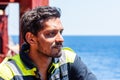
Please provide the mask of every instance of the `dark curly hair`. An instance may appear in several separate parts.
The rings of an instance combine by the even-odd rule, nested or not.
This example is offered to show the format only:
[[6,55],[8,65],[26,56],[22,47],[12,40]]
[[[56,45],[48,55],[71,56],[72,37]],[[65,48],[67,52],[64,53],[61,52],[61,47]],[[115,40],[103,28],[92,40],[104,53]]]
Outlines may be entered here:
[[26,41],[25,36],[27,32],[31,32],[32,34],[37,35],[38,32],[44,28],[43,23],[47,20],[53,18],[60,18],[61,14],[60,11],[61,13],[60,8],[53,7],[47,6],[41,6],[39,7],[38,7],[34,9],[28,11],[23,14],[21,18],[21,23],[20,21],[21,27],[22,36],[24,40],[25,41]]

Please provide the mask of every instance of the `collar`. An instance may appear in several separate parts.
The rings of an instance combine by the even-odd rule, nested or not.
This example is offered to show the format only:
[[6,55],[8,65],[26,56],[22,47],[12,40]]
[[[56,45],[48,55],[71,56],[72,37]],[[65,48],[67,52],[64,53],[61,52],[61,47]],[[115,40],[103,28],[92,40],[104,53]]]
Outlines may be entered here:
[[30,58],[28,54],[29,54],[29,50],[30,46],[28,44],[24,43],[21,48],[20,53],[20,57],[27,68],[32,69],[34,66],[35,68],[35,66]]

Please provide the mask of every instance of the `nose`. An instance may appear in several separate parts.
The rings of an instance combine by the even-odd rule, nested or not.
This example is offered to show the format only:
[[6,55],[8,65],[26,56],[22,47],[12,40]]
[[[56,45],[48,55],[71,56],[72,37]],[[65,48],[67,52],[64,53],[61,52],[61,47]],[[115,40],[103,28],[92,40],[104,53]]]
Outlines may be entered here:
[[56,37],[56,42],[64,42],[64,38],[63,38],[62,34],[58,33]]

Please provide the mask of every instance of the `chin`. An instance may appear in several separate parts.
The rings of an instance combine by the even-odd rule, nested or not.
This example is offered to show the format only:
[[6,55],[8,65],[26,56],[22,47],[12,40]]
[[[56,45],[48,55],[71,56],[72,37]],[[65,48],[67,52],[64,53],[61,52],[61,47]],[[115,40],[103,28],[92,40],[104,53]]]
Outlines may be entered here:
[[60,53],[59,55],[55,56],[57,58],[61,57],[62,54]]
[[57,51],[53,57],[57,58],[61,57],[62,53],[62,51],[59,51],[58,53]]

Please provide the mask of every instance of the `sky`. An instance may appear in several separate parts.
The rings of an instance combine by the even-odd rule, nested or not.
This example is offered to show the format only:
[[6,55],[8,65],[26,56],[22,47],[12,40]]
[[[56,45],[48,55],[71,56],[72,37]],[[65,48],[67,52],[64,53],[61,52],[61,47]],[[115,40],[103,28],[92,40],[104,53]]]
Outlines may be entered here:
[[[62,23],[64,27],[63,35],[120,35],[120,0],[49,0],[50,6],[53,6],[61,8],[62,13],[61,18]],[[18,4],[15,5],[17,6],[11,6],[11,7],[8,11],[12,14],[14,15],[12,16],[8,16],[10,17],[9,22],[9,35],[19,35],[19,22],[18,18],[17,13],[19,13]],[[13,5],[12,3],[11,5]]]
[[9,36],[14,35],[19,35],[19,4],[17,3],[9,3],[5,10],[5,12],[8,17],[8,35],[11,35]]
[[53,6],[61,8],[62,14],[61,18],[63,25],[65,29],[63,34],[66,35],[120,35],[120,0],[50,0],[50,5]]

